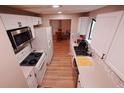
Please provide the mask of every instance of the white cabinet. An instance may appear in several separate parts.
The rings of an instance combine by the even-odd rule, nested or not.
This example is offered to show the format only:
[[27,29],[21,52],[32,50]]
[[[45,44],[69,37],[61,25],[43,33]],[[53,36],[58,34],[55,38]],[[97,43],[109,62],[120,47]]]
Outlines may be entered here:
[[40,17],[38,17],[38,24],[42,24],[42,18]]
[[21,26],[20,20],[18,16],[10,14],[0,14],[1,17],[3,22],[6,29],[7,30],[17,28],[19,27],[19,24]]
[[32,25],[38,25],[42,24],[42,20],[41,17],[32,17]]
[[105,60],[108,65],[113,69],[120,78],[124,81],[124,50],[123,52],[124,44],[124,40],[123,42],[124,38],[124,16],[123,14],[123,18],[122,18],[117,31],[115,37],[113,41],[110,49],[107,56],[106,60]]
[[124,11],[119,11],[121,12],[115,12],[102,14],[98,15],[96,21],[96,25],[94,29],[94,32],[93,37],[91,42],[91,46],[100,57],[102,57],[104,54],[107,55],[107,51],[108,52],[113,39],[116,32],[122,16],[123,12]]
[[19,18],[22,25],[22,27],[29,26],[31,26],[31,17],[29,16],[17,15]]
[[0,14],[1,17],[3,22],[6,29],[7,30],[18,28],[28,26],[38,25],[42,24],[42,20],[41,17],[39,17],[27,16],[21,15],[7,14]]
[[36,75],[34,72],[34,71],[33,69],[27,78],[28,87],[31,88],[37,88],[38,84],[37,80]]
[[79,18],[78,27],[78,33],[81,35],[86,35],[89,29],[91,23],[91,19],[88,17],[81,17]]
[[12,14],[0,14],[1,17],[3,22],[6,29],[7,30],[18,28],[28,26],[30,25],[30,16],[14,15]]
[[81,88],[81,86],[80,75],[78,75],[77,86],[77,88]]

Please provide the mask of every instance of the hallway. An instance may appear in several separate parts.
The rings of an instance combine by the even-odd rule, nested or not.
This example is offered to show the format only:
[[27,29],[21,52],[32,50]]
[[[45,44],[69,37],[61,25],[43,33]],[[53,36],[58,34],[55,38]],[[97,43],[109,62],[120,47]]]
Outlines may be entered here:
[[50,65],[48,65],[47,70],[45,76],[41,85],[41,87],[52,88],[71,88],[75,87],[74,77],[73,72],[71,61],[71,56],[69,54],[69,41],[67,40],[61,41],[59,42],[54,40],[54,56]]

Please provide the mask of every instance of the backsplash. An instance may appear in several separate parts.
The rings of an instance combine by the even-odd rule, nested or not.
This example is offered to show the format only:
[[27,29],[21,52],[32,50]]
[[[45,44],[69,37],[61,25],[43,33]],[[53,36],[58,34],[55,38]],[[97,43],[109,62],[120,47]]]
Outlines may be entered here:
[[31,48],[30,44],[28,45],[22,50],[16,54],[17,62],[19,63],[23,61],[26,56],[28,56],[31,51]]
[[96,63],[97,62],[102,68],[103,66],[104,71],[105,69],[106,74],[111,81],[113,82],[114,86],[120,88],[124,88],[124,83],[114,71],[106,64],[104,60],[99,57],[91,47],[89,47],[90,49],[88,50],[92,51],[92,56]]

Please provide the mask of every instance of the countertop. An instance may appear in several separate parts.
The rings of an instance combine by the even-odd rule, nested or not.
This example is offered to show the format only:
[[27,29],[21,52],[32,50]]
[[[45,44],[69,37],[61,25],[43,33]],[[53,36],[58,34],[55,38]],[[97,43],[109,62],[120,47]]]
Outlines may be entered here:
[[80,84],[81,82],[81,87],[90,88],[103,88],[114,87],[113,84],[107,76],[106,74],[105,76],[105,72],[102,70],[101,66],[99,66],[96,62],[95,64],[92,58],[89,58],[92,62],[93,65],[91,66],[80,66],[78,65],[79,74]]
[[[77,64],[79,72],[79,78],[81,87],[88,88],[102,88],[106,87],[106,88],[110,87],[114,87],[112,82],[108,77],[103,68],[104,67],[102,67],[96,62],[95,61],[92,57],[84,56],[82,57],[86,57],[89,61],[90,59],[90,61],[92,64],[93,65],[86,66],[82,66]],[[74,49],[74,45],[77,45],[75,44],[72,45],[73,48],[72,49],[74,58],[76,58],[77,57],[75,52]]]

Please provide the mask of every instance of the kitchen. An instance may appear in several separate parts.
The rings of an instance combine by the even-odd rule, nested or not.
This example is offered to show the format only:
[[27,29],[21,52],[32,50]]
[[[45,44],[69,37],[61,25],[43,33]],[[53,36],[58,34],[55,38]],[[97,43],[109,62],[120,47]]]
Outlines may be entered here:
[[[35,6],[27,5],[9,5],[7,6],[0,6],[0,22],[1,26],[0,27],[1,31],[0,35],[2,44],[3,44],[0,48],[1,54],[0,71],[1,77],[0,82],[0,87],[8,87],[6,88],[15,87],[19,88],[22,87],[37,88],[42,86],[40,86],[44,79],[46,73],[47,73],[49,65],[53,64],[55,48],[54,43],[52,31],[52,27],[50,25],[50,20],[57,20],[64,19],[71,20],[71,25],[70,40],[68,46],[69,46],[68,55],[70,55],[72,68],[74,72],[74,88],[113,88],[120,87],[118,88],[124,87],[123,74],[124,73],[123,66],[123,57],[117,57],[116,53],[121,54],[121,48],[123,47],[123,43],[120,44],[116,42],[121,42],[122,38],[123,20],[123,12],[124,6],[108,5],[109,6],[99,5],[89,5],[85,6],[81,5],[62,5],[58,6],[46,5],[33,5]],[[85,39],[87,44],[86,44],[88,48],[87,53],[79,49],[80,42]],[[56,14],[56,9],[61,8],[61,13]],[[74,9],[78,12],[72,12],[75,10],[66,11],[67,8]],[[43,14],[41,16],[40,11],[36,9],[41,8]],[[55,86],[46,86],[47,88],[51,87],[55,88]],[[83,9],[87,9],[84,11],[79,9]],[[120,65],[117,64],[117,60],[118,61]],[[57,86],[61,88],[64,86]],[[104,36],[106,38],[100,38]],[[46,11],[43,9],[48,9]],[[59,51],[64,51],[63,49]],[[119,51],[113,51],[118,50]],[[58,42],[61,43],[63,42]]]

